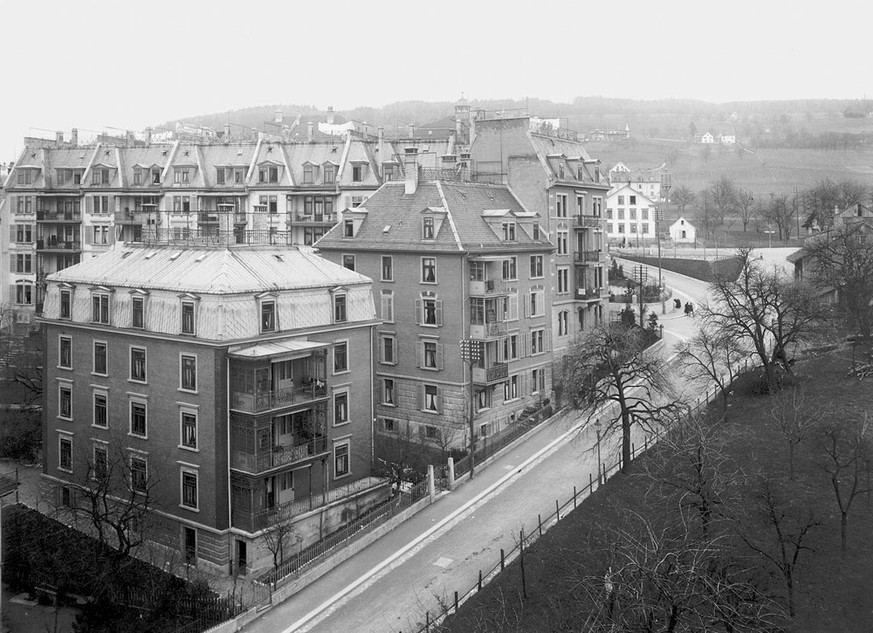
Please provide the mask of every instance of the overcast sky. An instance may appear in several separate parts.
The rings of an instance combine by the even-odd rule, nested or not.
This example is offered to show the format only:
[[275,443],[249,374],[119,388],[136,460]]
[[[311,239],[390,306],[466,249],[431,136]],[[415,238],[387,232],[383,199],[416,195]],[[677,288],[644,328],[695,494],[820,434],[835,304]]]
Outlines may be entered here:
[[456,100],[462,91],[468,99],[541,97],[567,103],[579,95],[643,99],[694,98],[711,101],[812,98],[862,98],[873,93],[867,26],[873,10],[862,1],[738,0],[731,2],[627,0],[519,1],[441,0],[437,2],[337,0],[236,1],[149,0],[145,2],[89,0],[0,3],[0,41],[6,54],[2,68],[5,76],[0,121],[0,161],[16,159],[25,135],[53,137],[52,130],[142,129],[165,120],[256,105],[294,103],[341,109],[364,105],[379,106],[399,100]]

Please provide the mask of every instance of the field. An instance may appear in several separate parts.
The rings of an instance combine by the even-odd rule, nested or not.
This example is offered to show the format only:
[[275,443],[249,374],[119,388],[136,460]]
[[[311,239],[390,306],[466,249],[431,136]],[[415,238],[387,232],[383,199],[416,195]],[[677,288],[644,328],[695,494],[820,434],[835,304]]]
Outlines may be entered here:
[[[794,569],[795,617],[776,617],[777,629],[795,633],[818,631],[869,632],[872,613],[868,590],[873,584],[873,551],[866,540],[873,526],[870,493],[856,496],[848,516],[847,555],[840,556],[840,512],[828,472],[827,439],[819,425],[795,448],[795,481],[790,481],[787,442],[771,414],[778,396],[751,395],[752,376],[746,374],[733,385],[727,417],[714,425],[721,443],[717,470],[731,475],[721,482],[733,491],[723,498],[726,523],[722,525],[724,543],[733,543],[737,563],[757,570],[759,586],[784,607],[788,589],[777,566],[753,551],[741,534],[779,560],[779,539],[762,503],[763,492],[770,490],[780,512],[784,512],[783,534],[796,534],[800,524],[812,520]],[[534,543],[525,554],[524,570],[517,560],[445,622],[442,633],[461,632],[609,631],[612,599],[632,610],[638,604],[607,597],[607,580],[621,562],[627,535],[645,519],[654,527],[683,503],[657,491],[658,468],[674,468],[675,459],[659,457],[662,447],[633,463],[633,474],[616,477]],[[846,347],[796,363],[797,383],[804,385],[803,410],[827,411],[818,416],[818,423],[862,421],[873,406],[871,378],[861,381],[845,376],[851,364],[851,349]],[[676,590],[666,575],[656,581],[668,592]],[[862,470],[859,478],[862,488],[869,487],[869,471]],[[793,397],[795,387],[788,387],[779,398]],[[686,620],[677,630],[698,630]],[[844,472],[841,489],[845,496],[848,475]],[[641,557],[647,552],[659,560],[659,551],[642,550]],[[751,625],[733,630],[762,630]],[[648,536],[638,542],[648,544]]]

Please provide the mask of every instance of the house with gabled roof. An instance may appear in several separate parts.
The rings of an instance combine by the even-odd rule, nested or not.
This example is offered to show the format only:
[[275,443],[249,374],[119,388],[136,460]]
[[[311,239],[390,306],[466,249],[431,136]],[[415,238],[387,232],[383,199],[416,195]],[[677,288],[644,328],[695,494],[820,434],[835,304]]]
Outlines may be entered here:
[[209,247],[182,242],[170,245],[121,245],[48,277],[42,328],[46,349],[43,487],[47,500],[62,518],[87,531],[75,509],[84,492],[96,481],[121,495],[148,495],[150,512],[136,527],[145,538],[177,553],[175,560],[225,574],[249,573],[271,565],[263,534],[279,523],[292,524],[303,548],[386,497],[388,483],[372,477],[372,437],[371,340],[376,321],[369,278],[328,262],[307,248],[242,245]]
[[[508,186],[421,178],[414,152],[406,155],[405,180],[385,182],[363,205],[346,212],[341,222],[315,244],[321,254],[329,260],[371,277],[381,324],[377,329],[374,365],[377,431],[388,435],[411,432],[437,450],[469,446],[468,395],[472,381],[474,409],[473,433],[480,438],[509,428],[525,407],[550,396],[552,388],[551,352],[553,335],[550,306],[553,296],[549,274],[554,249],[541,225],[542,217],[526,208]],[[481,350],[481,359],[470,369],[462,360],[459,342],[472,339]]]

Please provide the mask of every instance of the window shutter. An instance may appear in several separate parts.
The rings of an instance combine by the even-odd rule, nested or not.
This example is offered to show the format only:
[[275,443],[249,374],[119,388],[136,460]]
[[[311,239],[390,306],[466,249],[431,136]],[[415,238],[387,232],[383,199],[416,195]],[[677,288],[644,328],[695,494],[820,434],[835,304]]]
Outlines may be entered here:
[[435,396],[435,402],[436,410],[437,412],[441,412],[442,407],[441,406],[441,401],[442,397],[439,389],[438,387]]
[[87,245],[91,245],[92,243],[92,235],[90,231],[86,231],[85,234],[85,244]]
[[420,411],[424,409],[424,392],[425,388],[424,385],[419,385],[417,389],[417,407]]
[[551,329],[546,329],[544,332],[544,338],[543,351],[551,351],[552,347],[551,346]]
[[93,213],[93,197],[87,197],[85,198],[86,206],[86,211],[89,213]]
[[529,318],[531,316],[530,311],[530,302],[531,304],[530,298],[533,293],[525,293],[525,299],[524,303],[523,314],[525,318]]
[[438,343],[436,347],[436,362],[437,368],[441,370],[444,369],[443,362],[443,344]]
[[436,322],[438,326],[442,326],[442,308],[443,302],[440,300],[435,301],[436,318]]
[[10,255],[10,271],[14,272],[18,272],[16,265],[16,256],[17,255],[14,254]]
[[531,336],[529,332],[525,334],[521,335],[521,343],[522,347],[521,352],[521,356],[526,357],[530,356],[530,338]]
[[424,342],[419,341],[417,348],[417,366],[422,369],[425,365],[424,356]]
[[17,240],[17,229],[15,224],[11,224],[10,227],[10,243],[15,243]]
[[422,321],[422,299],[415,299],[415,320],[416,324],[420,325]]

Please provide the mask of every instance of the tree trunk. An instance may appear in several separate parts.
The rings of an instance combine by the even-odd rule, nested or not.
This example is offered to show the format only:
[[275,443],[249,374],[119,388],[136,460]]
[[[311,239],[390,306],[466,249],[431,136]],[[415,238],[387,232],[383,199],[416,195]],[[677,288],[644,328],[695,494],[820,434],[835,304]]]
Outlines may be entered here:
[[794,466],[794,462],[795,444],[793,441],[789,441],[789,478],[791,482],[795,480]]
[[626,474],[628,471],[631,458],[631,427],[630,416],[627,410],[622,410],[622,466],[621,470],[622,474]]
[[847,547],[847,513],[842,511],[841,516],[840,532],[841,534],[841,556],[844,560],[845,558]]

